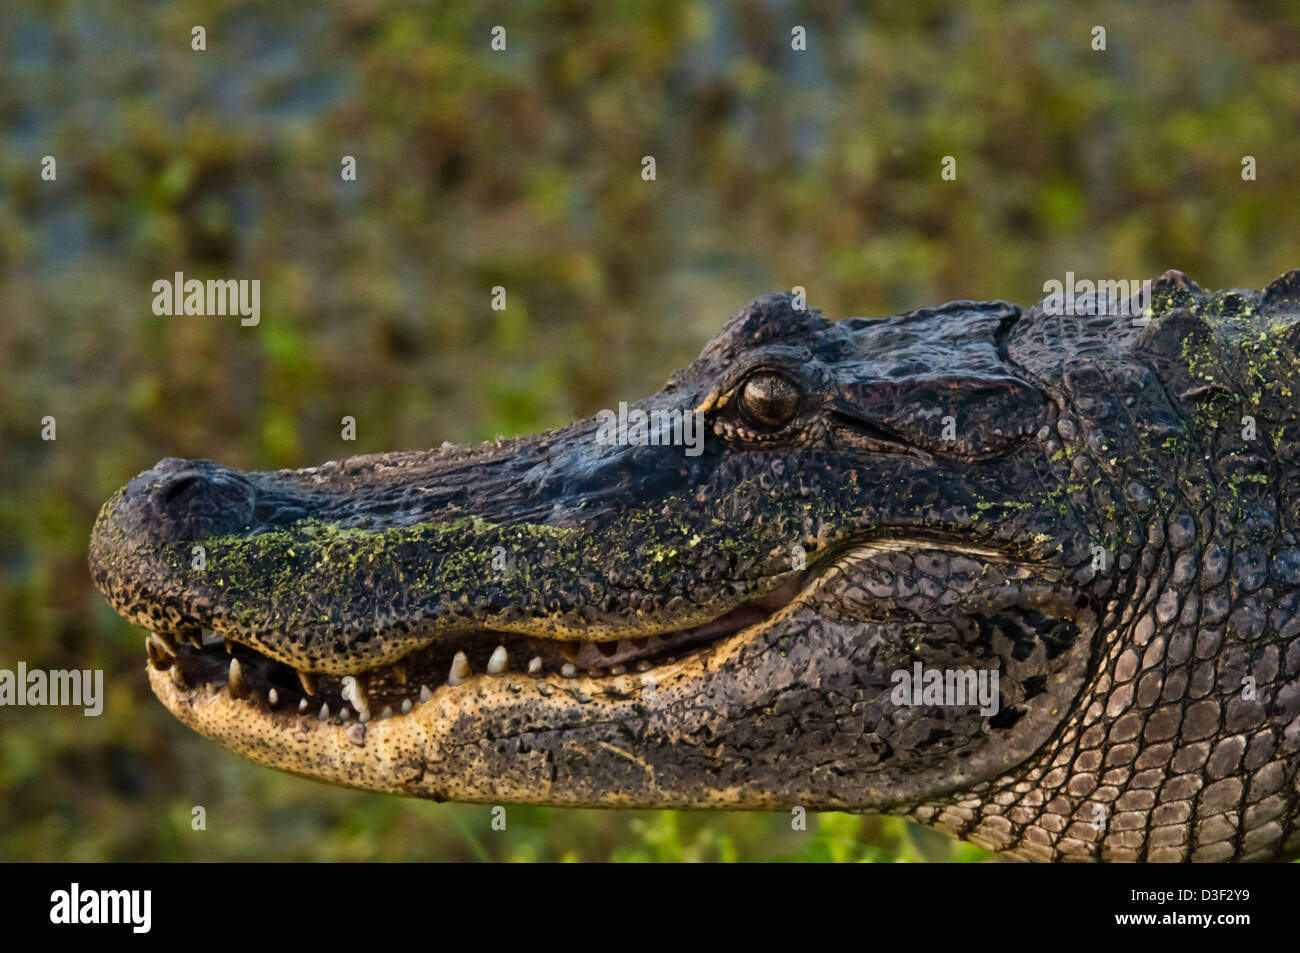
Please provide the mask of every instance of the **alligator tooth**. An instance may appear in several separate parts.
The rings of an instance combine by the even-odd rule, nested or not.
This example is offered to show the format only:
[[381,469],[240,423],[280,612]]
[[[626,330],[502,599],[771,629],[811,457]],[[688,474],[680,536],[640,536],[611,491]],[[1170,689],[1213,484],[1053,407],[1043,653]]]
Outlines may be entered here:
[[328,721],[330,717],[330,710],[328,704],[324,703],[321,707],[319,713],[319,720],[324,721]]
[[176,687],[184,691],[188,691],[191,687],[180,670],[179,666],[172,666],[169,671],[171,679]]
[[543,666],[543,662],[540,656],[535,656],[528,662],[527,671],[529,675],[538,675],[541,673]]
[[402,714],[409,714],[412,708],[411,700],[408,698],[403,700],[401,707]]
[[223,639],[225,650],[228,654],[233,654],[234,644],[229,638]]
[[343,706],[340,711],[339,715],[341,722],[346,722],[349,718],[351,713],[349,709],[345,706]]
[[387,719],[392,717],[393,713],[391,706],[385,706],[380,714],[380,719]]
[[508,663],[508,655],[507,651],[503,645],[498,645],[489,658],[486,669],[488,674],[493,675],[498,675],[502,674],[506,671]]
[[616,664],[610,667],[610,675],[615,676],[623,675],[626,671],[626,666],[622,664]]
[[239,698],[247,696],[250,692],[249,686],[243,675],[239,660],[233,657],[229,663],[227,688],[232,697]]
[[595,678],[602,678],[604,675],[604,670],[600,667],[594,667],[587,670],[588,677]]
[[643,659],[636,662],[636,672],[644,672],[649,670],[652,666],[648,660]]
[[202,634],[199,628],[190,627],[181,630],[180,635],[191,645],[196,649],[202,650]]
[[370,720],[370,717],[368,711],[361,711],[358,717],[360,722],[364,724]]
[[560,672],[563,677],[570,678],[575,676],[577,671],[576,667],[573,663],[566,662],[561,667]]
[[404,685],[407,683],[407,673],[404,665],[401,662],[392,664],[391,670],[395,679],[399,684]]
[[267,696],[268,702],[272,707],[278,705],[278,693],[275,688],[271,688],[268,692]]
[[[419,697],[420,702],[423,703],[429,701],[432,697],[432,692],[427,685],[422,685],[420,690]],[[409,704],[409,698],[405,702]]]
[[341,696],[346,700],[352,701],[359,714],[368,714],[368,702],[364,688],[355,676],[347,675],[342,680]]
[[152,634],[161,640],[168,649],[171,654],[175,656],[176,646],[176,642],[174,637],[171,633],[164,631],[152,632]]
[[453,686],[461,684],[472,676],[472,672],[467,657],[464,652],[457,652],[454,656],[450,668],[447,683]]
[[314,695],[317,693],[318,681],[318,676],[307,671],[297,670],[297,675],[304,692],[308,695]]
[[169,649],[164,640],[154,633],[150,633],[146,639],[146,650],[153,668],[160,670],[165,670],[173,664],[174,660],[173,652]]
[[309,707],[309,701],[305,697],[299,700],[298,709],[299,713],[306,713]]

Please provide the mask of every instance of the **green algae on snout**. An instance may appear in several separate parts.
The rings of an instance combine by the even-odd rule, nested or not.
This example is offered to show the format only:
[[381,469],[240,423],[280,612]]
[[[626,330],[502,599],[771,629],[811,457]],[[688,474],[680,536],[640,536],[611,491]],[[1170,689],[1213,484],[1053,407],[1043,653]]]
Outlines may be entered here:
[[[680,526],[641,514],[617,525],[561,527],[531,523],[500,525],[476,517],[378,530],[345,528],[313,518],[263,533],[226,535],[170,544],[159,553],[171,577],[191,592],[206,592],[233,621],[242,625],[287,627],[308,622],[322,622],[371,593],[379,603],[388,593],[391,607],[455,603],[491,603],[494,595],[530,590],[546,593],[560,579],[579,592],[596,590],[600,579],[622,573],[629,587],[681,592],[700,556],[700,541],[690,542],[696,526]],[[732,532],[709,541],[710,551],[727,567],[768,563],[777,545],[765,545],[757,535]],[[202,547],[203,568],[194,568],[194,547]],[[313,614],[311,604],[331,607],[325,615]]]

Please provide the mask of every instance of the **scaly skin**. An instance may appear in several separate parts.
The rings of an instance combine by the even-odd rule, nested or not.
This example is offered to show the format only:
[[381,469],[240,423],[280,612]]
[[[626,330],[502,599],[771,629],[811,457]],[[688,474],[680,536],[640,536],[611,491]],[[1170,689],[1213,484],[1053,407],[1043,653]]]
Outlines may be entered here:
[[[1109,302],[1101,315],[1060,317],[1000,302],[960,302],[886,319],[827,321],[781,294],[757,299],[641,409],[700,410],[707,437],[697,457],[678,446],[603,446],[593,418],[538,436],[480,446],[365,456],[306,470],[245,474],[208,461],[162,460],[104,504],[89,555],[94,579],[121,615],[148,629],[153,691],[182,721],[248,759],[327,782],[439,799],[579,805],[853,810],[898,813],[1024,860],[1260,860],[1295,854],[1300,716],[1300,478],[1296,397],[1300,273],[1290,272],[1260,292],[1205,293],[1176,271],[1155,281],[1151,321],[1136,323]],[[892,674],[920,662],[928,669],[998,670],[1000,710],[894,704]]]

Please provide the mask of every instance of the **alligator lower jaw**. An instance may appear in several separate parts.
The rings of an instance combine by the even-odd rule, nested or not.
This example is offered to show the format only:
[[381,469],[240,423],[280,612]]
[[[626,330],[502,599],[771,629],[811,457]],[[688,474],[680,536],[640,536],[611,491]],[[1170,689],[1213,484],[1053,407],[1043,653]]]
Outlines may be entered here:
[[258,709],[263,715],[282,714],[337,724],[403,717],[434,698],[459,688],[505,687],[514,678],[566,684],[581,683],[610,692],[634,691],[658,670],[689,662],[708,649],[728,639],[739,639],[789,605],[802,591],[802,578],[759,601],[743,604],[714,620],[689,629],[642,637],[595,641],[563,640],[484,629],[448,634],[392,663],[352,674],[303,673],[242,643],[193,630],[183,640],[161,632],[150,633],[145,644],[156,694],[162,684],[190,703],[220,695]]

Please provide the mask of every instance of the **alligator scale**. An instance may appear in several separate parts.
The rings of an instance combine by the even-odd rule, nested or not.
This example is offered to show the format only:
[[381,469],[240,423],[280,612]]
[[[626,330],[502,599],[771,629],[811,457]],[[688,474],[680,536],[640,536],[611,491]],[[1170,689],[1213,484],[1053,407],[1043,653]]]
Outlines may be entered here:
[[[1149,311],[1135,320],[1124,301],[1072,309],[962,301],[887,318],[828,321],[782,294],[759,298],[730,320],[696,360],[633,411],[700,414],[702,448],[598,441],[595,417],[545,434],[469,447],[363,456],[302,470],[245,473],[205,460],[166,459],[130,482],[103,506],[90,546],[91,573],[118,613],[146,629],[151,688],[179,719],[242,757],[326,782],[442,800],[626,807],[849,810],[898,814],[1018,858],[1036,860],[1224,861],[1277,859],[1300,852],[1300,539],[1300,272],[1287,273],[1262,291],[1203,291],[1180,272],[1153,281]],[[896,703],[893,673],[923,668],[998,673],[996,715],[971,706]]]

